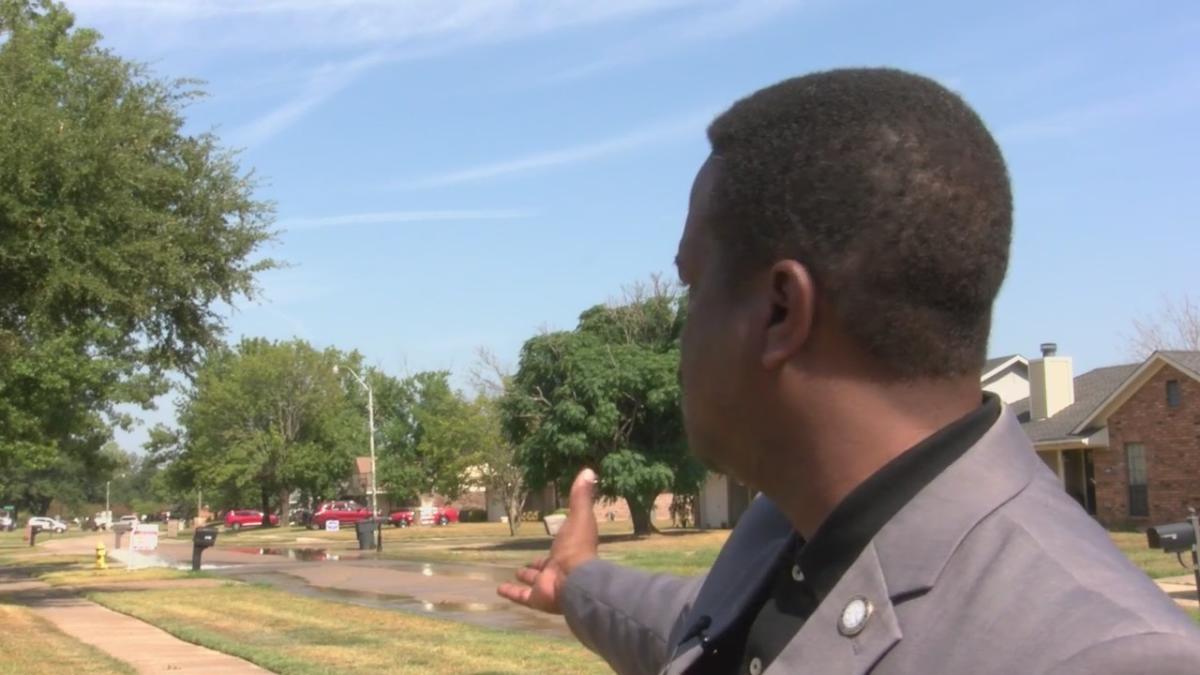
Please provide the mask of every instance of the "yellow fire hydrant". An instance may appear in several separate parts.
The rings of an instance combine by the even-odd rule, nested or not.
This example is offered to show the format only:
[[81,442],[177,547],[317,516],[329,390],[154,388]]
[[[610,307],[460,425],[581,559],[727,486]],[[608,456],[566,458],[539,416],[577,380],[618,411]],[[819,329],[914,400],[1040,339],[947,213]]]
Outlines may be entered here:
[[95,566],[97,570],[107,570],[106,553],[106,548],[102,542],[98,541],[96,545],[96,559]]

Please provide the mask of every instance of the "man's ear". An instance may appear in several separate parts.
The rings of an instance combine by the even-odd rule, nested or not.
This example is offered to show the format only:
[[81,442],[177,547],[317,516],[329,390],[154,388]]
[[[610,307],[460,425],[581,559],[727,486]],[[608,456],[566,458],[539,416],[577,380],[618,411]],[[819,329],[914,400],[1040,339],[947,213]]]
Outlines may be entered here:
[[815,314],[816,298],[816,287],[812,276],[804,265],[794,260],[783,260],[774,264],[768,273],[769,293],[769,323],[765,330],[762,357],[762,365],[769,369],[779,368],[803,348],[809,339]]

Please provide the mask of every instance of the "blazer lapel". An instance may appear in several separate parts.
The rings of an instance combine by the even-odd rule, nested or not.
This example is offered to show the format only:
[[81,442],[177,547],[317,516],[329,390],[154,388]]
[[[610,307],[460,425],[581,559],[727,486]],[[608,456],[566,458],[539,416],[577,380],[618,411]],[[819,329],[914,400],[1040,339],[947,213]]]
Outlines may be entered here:
[[820,672],[856,675],[868,672],[883,655],[903,637],[875,548],[869,545],[808,620],[798,634],[767,668],[766,673],[790,673],[810,670],[819,664]]
[[[1025,488],[1041,465],[1014,415],[1006,407],[996,424],[967,453],[924,488],[884,526],[809,619],[799,633],[767,669],[771,673],[797,672],[820,666],[821,672],[858,674],[867,672],[904,636],[892,600],[916,597],[933,587],[959,544],[979,521]],[[702,635],[717,636],[738,618],[768,579],[773,566],[792,536],[792,526],[772,502],[761,496],[755,500],[724,547],[678,634],[672,636],[671,645],[676,651],[665,672],[682,673],[702,655]],[[685,638],[684,632],[693,629],[702,617],[709,617],[707,629]],[[862,625],[846,625],[845,619],[856,620],[869,605]]]
[[753,502],[722,549],[696,599],[681,625],[680,633],[671,636],[671,647],[676,654],[669,662],[666,673],[683,673],[702,653],[702,640],[706,637],[715,639],[748,609],[749,604],[768,581],[775,564],[790,541],[794,531],[786,517],[765,497],[759,496]]
[[[1005,409],[996,424],[966,454],[937,477],[885,525],[808,620],[794,640],[766,670],[771,673],[799,672],[820,663],[821,672],[856,674],[868,672],[904,635],[892,600],[917,597],[932,588],[958,546],[977,523],[1026,487],[1041,464],[1013,414]],[[844,611],[861,608],[869,602],[869,612],[856,634],[846,629]],[[846,614],[852,621],[863,614],[852,610]]]

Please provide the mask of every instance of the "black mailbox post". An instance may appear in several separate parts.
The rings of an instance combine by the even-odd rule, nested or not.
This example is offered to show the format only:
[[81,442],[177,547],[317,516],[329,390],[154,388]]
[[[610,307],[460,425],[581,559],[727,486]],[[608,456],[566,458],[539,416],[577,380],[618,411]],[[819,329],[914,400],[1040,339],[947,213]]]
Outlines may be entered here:
[[193,541],[192,570],[198,572],[201,568],[201,557],[204,550],[215,545],[218,533],[218,529],[211,527],[201,527],[194,530]]
[[30,525],[29,543],[30,547],[36,546],[35,545],[37,535],[41,532],[43,528],[37,525]]
[[[1197,596],[1200,600],[1200,516],[1194,508],[1188,508],[1191,514],[1186,521],[1174,523],[1148,528],[1146,532],[1148,547],[1160,549],[1168,553],[1175,553],[1183,568],[1192,570],[1197,586]],[[1191,553],[1192,563],[1190,568],[1183,563],[1182,556],[1186,551]]]
[[1181,553],[1191,551],[1196,542],[1192,522],[1180,522],[1148,528],[1146,533],[1149,547],[1160,549],[1168,553]]
[[126,522],[119,522],[112,525],[111,529],[114,535],[114,550],[118,550],[121,549],[123,536],[127,533],[131,532],[133,528],[133,524]]

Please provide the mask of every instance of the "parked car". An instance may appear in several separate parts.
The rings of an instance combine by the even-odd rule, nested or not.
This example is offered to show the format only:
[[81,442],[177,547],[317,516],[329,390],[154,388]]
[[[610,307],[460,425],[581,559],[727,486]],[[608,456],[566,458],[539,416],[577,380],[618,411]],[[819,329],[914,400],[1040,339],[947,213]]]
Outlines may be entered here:
[[85,528],[91,530],[107,530],[111,528],[112,524],[111,512],[100,511],[87,519],[84,524]]
[[29,519],[28,524],[39,528],[43,531],[51,531],[55,533],[63,533],[68,529],[68,525],[64,522],[55,518],[49,517],[38,517],[36,516]]
[[127,526],[131,528],[137,524],[141,522],[137,515],[124,515],[119,518],[118,523],[119,524]]
[[394,527],[398,527],[403,528],[412,526],[416,524],[414,512],[410,509],[393,511],[389,516],[388,522]]
[[[254,527],[261,526],[263,522],[263,512],[255,510],[232,510],[226,513],[224,521],[226,528],[236,531],[246,527]],[[278,525],[279,520],[277,515],[271,514],[269,520],[272,525]]]
[[435,525],[446,525],[459,522],[459,511],[452,506],[412,509],[404,509],[390,513],[389,522],[395,527],[407,527],[419,524],[429,523]]
[[6,512],[0,513],[0,531],[13,531],[15,528],[15,519]]
[[310,521],[309,528],[323,529],[326,523],[332,520],[338,521],[342,525],[352,524],[365,520],[369,520],[373,517],[370,509],[352,501],[336,501],[322,503]]

